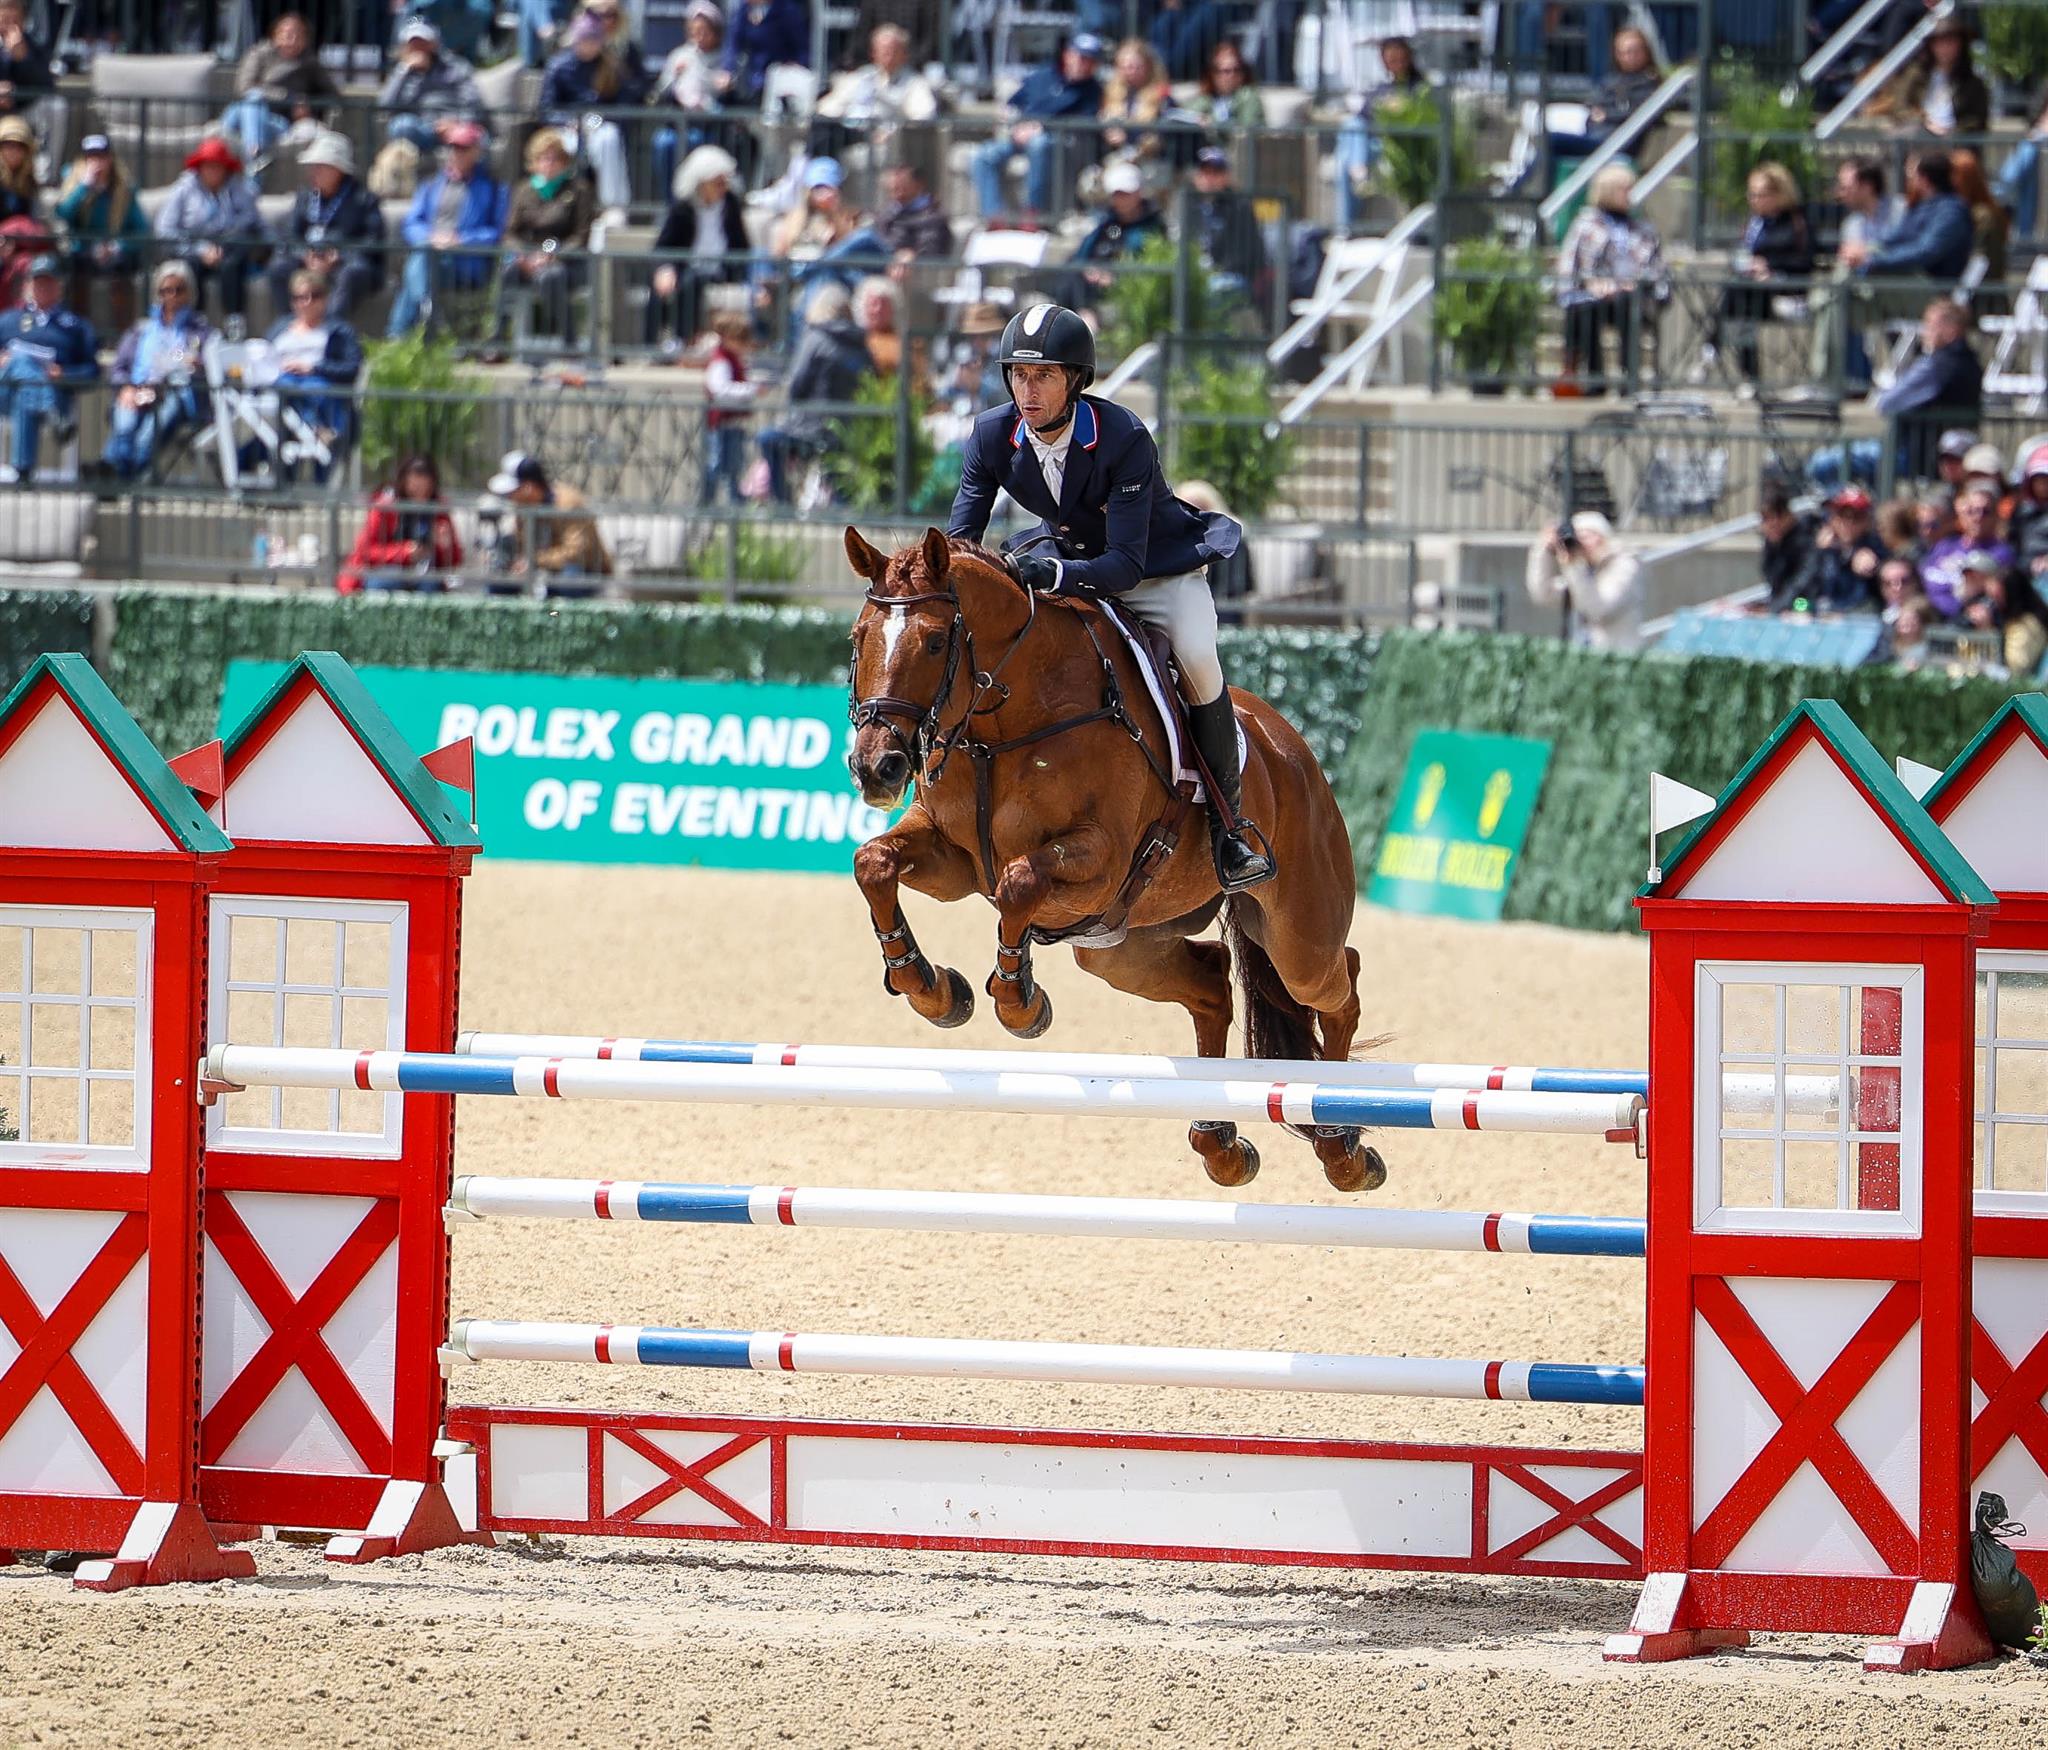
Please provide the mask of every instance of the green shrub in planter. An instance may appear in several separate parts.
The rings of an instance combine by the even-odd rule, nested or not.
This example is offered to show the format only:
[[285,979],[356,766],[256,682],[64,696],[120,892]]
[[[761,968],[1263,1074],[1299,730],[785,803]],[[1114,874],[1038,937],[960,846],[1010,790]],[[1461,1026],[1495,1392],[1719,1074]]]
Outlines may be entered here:
[[[894,508],[898,492],[897,456],[899,439],[898,388],[893,380],[870,376],[862,381],[852,400],[875,412],[837,418],[837,444],[825,457],[823,466],[845,506],[855,512],[870,513]],[[914,493],[933,465],[933,444],[914,401],[910,421],[912,451],[906,476]],[[907,349],[904,368],[910,366]]]
[[[1437,198],[1439,191],[1439,163],[1443,133],[1443,118],[1437,95],[1426,88],[1383,100],[1374,107],[1372,124],[1381,146],[1374,180],[1409,210]],[[1452,192],[1469,188],[1476,178],[1476,157],[1471,118],[1454,105],[1451,130],[1452,161],[1448,185]]]
[[1542,257],[1490,238],[1461,244],[1449,254],[1446,272],[1436,289],[1432,305],[1435,341],[1449,350],[1460,374],[1479,385],[1503,384],[1530,375],[1544,296]]
[[[737,530],[731,552],[733,577],[739,599],[750,599],[749,585],[790,585],[800,580],[805,554],[800,541],[779,537],[763,529],[742,525]],[[728,544],[722,527],[690,555],[685,565],[688,577],[719,586],[727,585]],[[763,599],[773,599],[787,591],[776,590]]]
[[[1143,344],[1163,338],[1174,330],[1174,269],[1178,245],[1172,239],[1156,236],[1144,240],[1128,264],[1139,271],[1118,271],[1102,305],[1101,355],[1106,359],[1120,359]],[[1196,258],[1188,267],[1183,332],[1196,336],[1208,332],[1218,306],[1207,268]]]
[[1294,460],[1294,433],[1273,426],[1270,378],[1262,363],[1226,367],[1204,360],[1196,365],[1186,386],[1175,392],[1170,429],[1169,475],[1173,482],[1204,479],[1217,488],[1231,514],[1241,519],[1262,518],[1277,499]]
[[1983,6],[1980,16],[1983,44],[1983,64],[2011,86],[2036,87],[2048,74],[2048,9],[2034,0],[2027,4],[2000,4]]
[[[452,343],[426,340],[423,329],[399,340],[374,343],[366,349],[365,398],[361,448],[364,471],[372,480],[384,480],[407,455],[424,454],[435,459],[446,484],[478,478],[489,458],[483,452],[482,378],[459,367]],[[375,391],[417,393],[430,399],[387,399]]]

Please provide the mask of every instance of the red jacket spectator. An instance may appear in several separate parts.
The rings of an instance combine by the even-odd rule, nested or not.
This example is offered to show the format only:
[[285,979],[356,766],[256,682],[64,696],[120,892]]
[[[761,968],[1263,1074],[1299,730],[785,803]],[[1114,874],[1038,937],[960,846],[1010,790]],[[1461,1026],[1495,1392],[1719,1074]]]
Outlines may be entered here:
[[442,577],[461,568],[464,554],[451,517],[445,509],[407,502],[402,509],[396,486],[379,489],[335,585],[340,593],[355,593],[366,588],[366,576],[403,574],[410,580],[406,587],[438,588]]

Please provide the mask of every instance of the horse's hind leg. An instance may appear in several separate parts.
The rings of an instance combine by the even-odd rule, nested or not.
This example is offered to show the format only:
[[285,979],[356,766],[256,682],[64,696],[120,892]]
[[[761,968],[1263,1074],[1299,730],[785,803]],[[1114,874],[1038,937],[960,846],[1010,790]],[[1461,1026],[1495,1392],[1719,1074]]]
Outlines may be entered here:
[[[1233,1009],[1229,950],[1219,941],[1189,939],[1170,927],[1133,932],[1122,945],[1108,949],[1076,949],[1076,965],[1120,990],[1153,1002],[1178,1003],[1188,1010],[1194,1026],[1198,1056],[1220,1057],[1226,1054]],[[1204,1120],[1190,1126],[1189,1140],[1212,1181],[1227,1186],[1247,1185],[1259,1171],[1258,1149],[1228,1121]]]
[[904,884],[943,902],[957,899],[975,891],[972,859],[938,833],[920,806],[914,804],[896,825],[860,847],[854,855],[854,876],[867,902],[884,963],[884,990],[904,997],[919,1015],[945,1029],[960,1026],[973,1015],[973,990],[956,969],[932,966],[918,946],[900,908],[899,887]]

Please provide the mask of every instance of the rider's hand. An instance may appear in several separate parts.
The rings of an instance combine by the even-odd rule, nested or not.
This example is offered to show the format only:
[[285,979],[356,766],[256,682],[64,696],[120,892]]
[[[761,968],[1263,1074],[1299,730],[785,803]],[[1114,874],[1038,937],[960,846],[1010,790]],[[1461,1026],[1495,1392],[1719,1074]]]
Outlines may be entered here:
[[1059,594],[1060,566],[1056,560],[1041,556],[1025,556],[1015,560],[1018,580],[1031,590]]

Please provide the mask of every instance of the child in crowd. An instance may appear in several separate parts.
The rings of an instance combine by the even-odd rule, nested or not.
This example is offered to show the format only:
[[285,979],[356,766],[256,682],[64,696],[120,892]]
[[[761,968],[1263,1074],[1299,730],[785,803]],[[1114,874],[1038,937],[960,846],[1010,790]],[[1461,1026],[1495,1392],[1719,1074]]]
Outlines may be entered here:
[[742,502],[741,477],[746,435],[746,411],[759,387],[747,378],[746,356],[755,344],[750,323],[744,316],[732,311],[715,314],[709,328],[714,341],[704,367],[707,402],[707,445],[701,495],[706,508],[716,506],[721,483],[735,506]]

